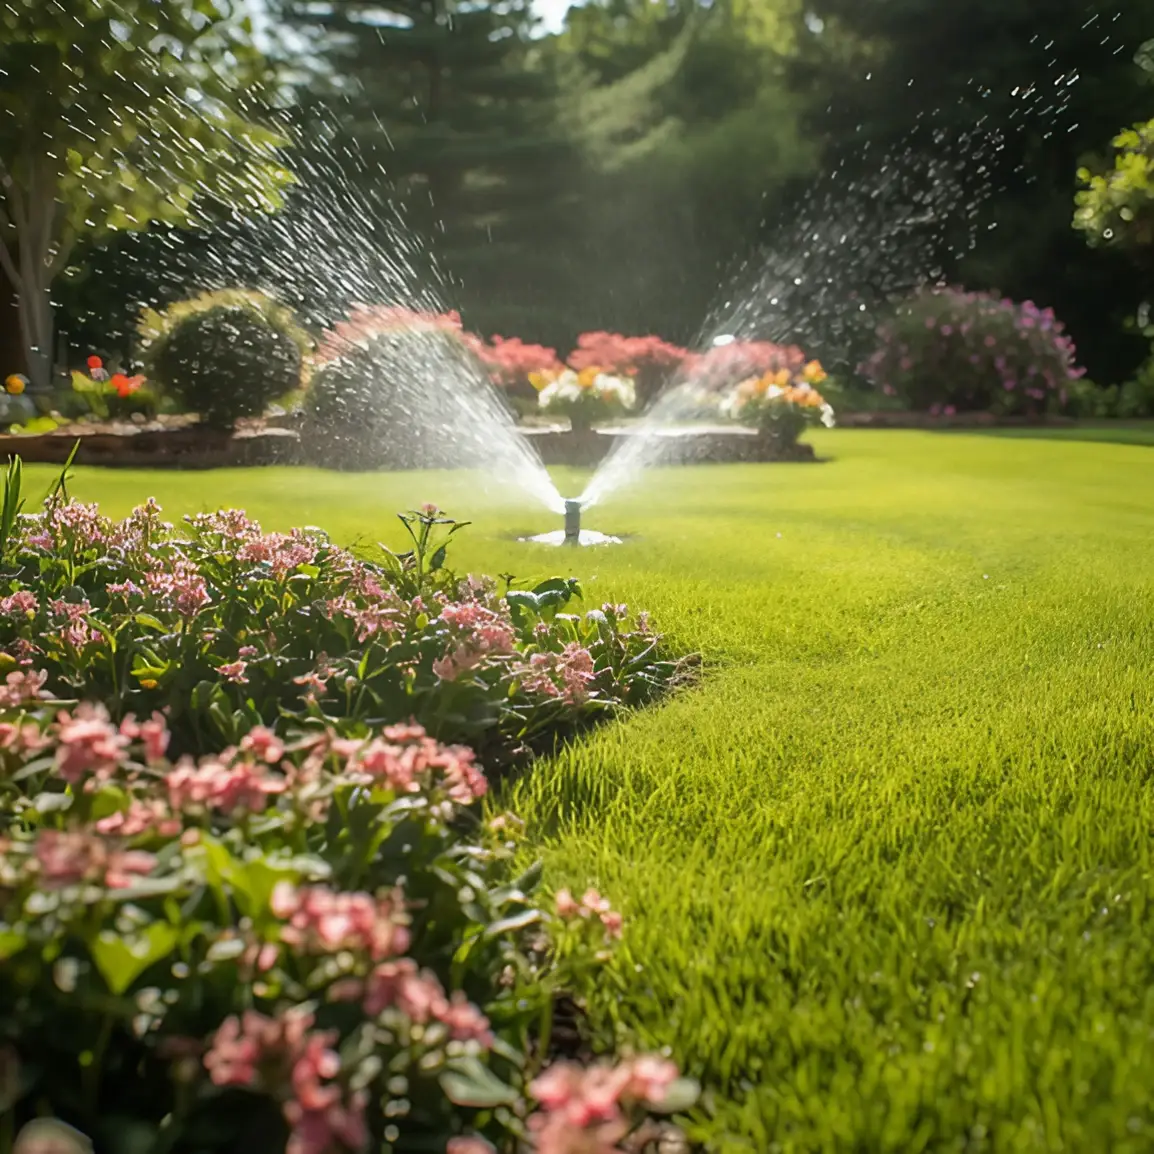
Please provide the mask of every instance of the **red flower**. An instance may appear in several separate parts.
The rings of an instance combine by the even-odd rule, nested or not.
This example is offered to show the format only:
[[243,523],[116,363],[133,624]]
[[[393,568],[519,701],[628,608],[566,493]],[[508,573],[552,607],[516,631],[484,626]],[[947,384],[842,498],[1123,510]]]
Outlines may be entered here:
[[103,368],[103,363],[102,358],[96,355],[88,357],[87,364],[88,368],[92,371],[96,371]]

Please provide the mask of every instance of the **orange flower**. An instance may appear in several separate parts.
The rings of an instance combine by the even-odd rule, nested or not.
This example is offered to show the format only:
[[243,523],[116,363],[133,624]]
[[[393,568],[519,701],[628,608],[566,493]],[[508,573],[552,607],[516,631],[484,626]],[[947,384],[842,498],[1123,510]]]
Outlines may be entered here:
[[144,377],[139,375],[130,378],[122,373],[115,373],[110,380],[109,384],[121,399],[126,398],[139,390],[144,382]]

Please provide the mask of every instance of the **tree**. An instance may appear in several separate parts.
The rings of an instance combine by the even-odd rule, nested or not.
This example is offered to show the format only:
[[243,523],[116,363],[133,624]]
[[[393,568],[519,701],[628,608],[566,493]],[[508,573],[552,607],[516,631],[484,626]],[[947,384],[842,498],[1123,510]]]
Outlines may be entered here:
[[590,210],[585,219],[588,259],[598,271],[600,291],[585,307],[606,310],[588,326],[657,333],[681,341],[695,341],[717,302],[718,291],[756,244],[763,219],[784,187],[812,169],[813,151],[798,129],[802,104],[784,84],[803,17],[797,0],[720,0],[714,4],[654,3],[649,0],[607,0],[570,11],[567,28],[557,44],[569,93],[571,131],[580,142],[589,172],[585,187]]
[[799,58],[796,90],[810,96],[809,128],[822,138],[825,168],[840,166],[847,186],[871,179],[880,156],[889,155],[912,165],[934,156],[957,161],[955,176],[963,187],[962,201],[940,229],[938,258],[922,271],[939,274],[1052,305],[1067,322],[1093,375],[1115,379],[1128,374],[1141,346],[1118,341],[1116,331],[1133,299],[1135,271],[1119,260],[1092,258],[1069,229],[1069,177],[1083,157],[1143,109],[1143,78],[1133,54],[1154,26],[1154,1],[1137,0],[1119,6],[1111,0],[942,0],[812,0],[813,31]]
[[[550,339],[576,269],[567,268],[561,255],[572,248],[572,209],[576,196],[573,149],[559,123],[556,85],[545,63],[530,0],[329,0],[328,4],[282,0],[282,20],[302,34],[327,67],[304,72],[304,102],[316,128],[309,135],[324,142],[321,167],[338,179],[369,190],[386,178],[408,222],[453,288],[453,303],[467,315],[471,327],[490,332],[505,328]],[[378,216],[376,234],[364,239],[384,251],[398,244],[393,220]]]
[[1076,195],[1075,227],[1085,234],[1089,244],[1115,244],[1133,248],[1143,248],[1154,244],[1154,121],[1149,121],[1122,132],[1111,141],[1114,151],[1112,167],[1096,171],[1085,165],[1078,170],[1078,179],[1082,187]]
[[249,117],[264,74],[261,58],[251,47],[246,23],[229,19],[214,0],[24,0],[8,0],[0,15],[0,73],[5,79],[0,95],[0,268],[15,293],[21,341],[33,386],[45,389],[51,380],[54,348],[51,284],[68,262],[78,239],[101,239],[119,231],[144,229],[151,223],[188,224],[222,205],[237,211],[275,211],[290,176],[277,160],[283,137]]

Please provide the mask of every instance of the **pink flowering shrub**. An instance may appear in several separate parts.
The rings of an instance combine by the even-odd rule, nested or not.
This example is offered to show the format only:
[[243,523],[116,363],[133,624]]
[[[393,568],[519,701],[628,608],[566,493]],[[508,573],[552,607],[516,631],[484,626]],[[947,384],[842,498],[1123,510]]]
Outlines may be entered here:
[[320,463],[356,469],[433,467],[452,463],[449,445],[436,426],[448,417],[441,381],[470,378],[484,385],[485,370],[475,354],[474,339],[463,331],[459,314],[427,312],[400,307],[359,305],[321,336],[313,372],[303,407],[305,421],[302,435]]
[[685,375],[697,388],[719,393],[727,391],[745,380],[773,375],[781,375],[800,379],[810,359],[800,348],[763,341],[734,340],[729,343],[715,346],[702,353],[689,354],[685,362]]
[[1017,303],[990,295],[949,288],[925,290],[906,302],[878,332],[879,347],[862,369],[865,376],[888,396],[896,397],[914,410],[947,415],[954,412],[983,411],[1011,415],[1037,415],[1066,408],[1074,384],[1085,375],[1077,365],[1074,345],[1051,309],[1042,309],[1031,302]]
[[527,343],[517,338],[505,338],[495,335],[487,342],[470,334],[466,340],[489,374],[491,381],[513,397],[536,401],[536,390],[530,380],[531,374],[548,374],[559,373],[563,367],[555,350],[538,344]]
[[338,547],[317,529],[268,534],[239,510],[199,515],[174,528],[151,501],[120,522],[105,518],[93,507],[54,498],[41,513],[17,518],[7,547],[8,573],[0,584],[0,673],[44,675],[48,690],[61,696],[101,700],[116,720],[166,709],[175,752],[196,754],[239,742],[255,727],[327,722],[354,739],[379,726],[415,720],[439,740],[471,745],[494,769],[520,753],[622,706],[642,704],[666,687],[676,670],[644,618],[633,624],[622,608],[575,612],[581,592],[576,582],[561,579],[503,595],[484,579],[457,579],[447,566],[448,541],[460,527],[432,508],[402,517],[412,548],[369,560]]
[[540,870],[513,877],[509,817],[481,825],[472,807],[488,790],[472,751],[436,742],[417,724],[390,725],[352,739],[318,717],[281,733],[255,726],[237,743],[196,757],[175,755],[165,713],[114,720],[102,705],[51,700],[41,671],[10,673],[0,716],[0,1063],[17,1125],[48,1109],[110,1150],[133,1136],[151,1149],[326,1154],[394,1149],[511,1150],[522,1140],[543,1154],[612,1149],[647,1109],[685,1107],[694,1095],[665,1061],[643,1058],[582,1073],[563,1065],[546,1070],[533,1038],[549,1019],[555,992],[576,984],[623,933],[621,917],[593,890],[578,903],[561,893],[550,913],[533,896]]
[[626,375],[634,378],[639,398],[643,403],[651,399],[680,369],[689,355],[687,351],[656,336],[632,337],[601,331],[581,333],[576,347],[567,358],[568,366],[577,371],[596,368],[613,375]]

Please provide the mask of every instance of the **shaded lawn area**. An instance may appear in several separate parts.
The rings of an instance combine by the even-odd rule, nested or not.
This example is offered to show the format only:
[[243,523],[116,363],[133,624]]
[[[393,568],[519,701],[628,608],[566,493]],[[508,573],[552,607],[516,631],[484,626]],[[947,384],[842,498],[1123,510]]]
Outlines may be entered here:
[[509,535],[555,527],[548,514],[476,501],[476,478],[440,474],[352,477],[297,470],[170,474],[81,473],[73,489],[119,514],[151,492],[173,513],[239,503],[274,528],[317,523],[342,539],[395,540],[390,513],[428,498],[477,521],[457,551],[457,567],[534,576],[573,571],[587,581],[590,603],[619,599],[649,609],[678,646],[703,652],[703,682],[656,708],[605,727],[541,765],[513,791],[512,804],[530,820],[528,854],[544,853],[554,883],[596,884],[627,912],[626,945],[589,993],[595,1023],[645,1047],[667,1047],[709,1090],[691,1129],[717,1151],[1152,1151],[1151,1086],[1154,1082],[1154,786],[1154,477],[1147,447],[1044,438],[837,430],[812,437],[828,465],[710,466],[659,471],[586,520],[586,527],[637,535],[618,548],[566,552],[518,544]]
[[1015,438],[1097,442],[1154,446],[1154,420],[1113,420],[1098,422],[1081,422],[1074,426],[1046,428],[1024,428],[1004,427],[977,431],[978,435]]

